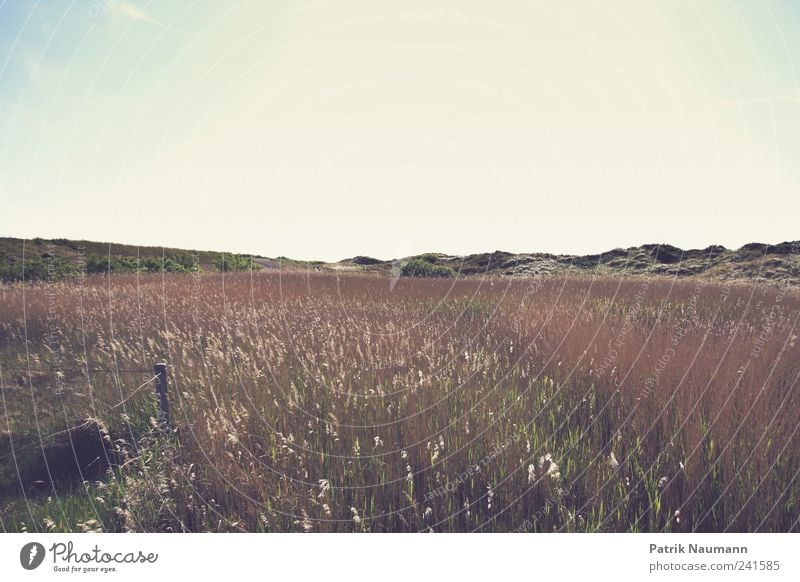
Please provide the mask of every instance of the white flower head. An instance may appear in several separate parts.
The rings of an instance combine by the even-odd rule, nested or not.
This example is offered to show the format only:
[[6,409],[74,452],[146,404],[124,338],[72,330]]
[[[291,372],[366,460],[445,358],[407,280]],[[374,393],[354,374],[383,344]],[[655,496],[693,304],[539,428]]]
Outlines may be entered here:
[[329,494],[331,488],[330,483],[327,479],[321,479],[318,481],[320,489],[320,493],[318,494],[318,498],[326,498]]
[[544,474],[555,480],[561,479],[560,469],[557,463],[553,459],[551,454],[547,453],[546,455],[540,457],[538,463],[539,469],[544,471]]

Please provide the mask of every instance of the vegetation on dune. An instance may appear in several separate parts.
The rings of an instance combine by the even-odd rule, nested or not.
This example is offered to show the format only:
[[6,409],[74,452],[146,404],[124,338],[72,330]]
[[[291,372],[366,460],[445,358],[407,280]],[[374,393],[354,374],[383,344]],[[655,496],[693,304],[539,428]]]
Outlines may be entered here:
[[235,254],[221,253],[214,261],[214,265],[219,272],[235,272],[260,269],[259,265],[255,263],[252,256]]
[[385,262],[372,257],[366,256],[356,256],[351,259],[352,263],[359,265],[379,265]]
[[9,282],[23,280],[56,280],[80,274],[80,266],[74,262],[59,256],[53,256],[45,252],[38,256],[29,257],[24,260],[11,260],[0,250],[0,281]]
[[[735,250],[713,245],[702,249],[683,250],[673,246],[649,244],[584,256],[525,253],[517,254],[499,251],[461,256],[431,253],[406,258],[404,276],[436,278],[501,275],[518,277],[541,276],[608,275],[623,276],[700,278],[707,280],[784,283],[796,286],[800,283],[800,241],[772,245],[752,243]],[[0,281],[53,281],[95,273],[171,273],[236,271],[263,268],[285,271],[309,271],[352,272],[395,277],[398,261],[384,261],[366,256],[358,256],[334,263],[277,257],[272,259],[260,256],[103,243],[87,241],[0,238]]]
[[128,273],[157,273],[161,272],[176,273],[184,273],[199,272],[200,268],[195,258],[187,253],[181,253],[170,257],[154,257],[148,256],[140,258],[134,257],[129,257],[90,255],[86,262],[86,272],[90,274],[105,273],[123,274]]
[[435,264],[429,258],[423,257],[410,259],[401,266],[401,276],[408,277],[448,278],[455,277],[457,273],[454,269],[448,266]]
[[[576,278],[453,280],[403,278],[393,286],[375,276],[263,272],[200,277],[148,275],[87,278],[45,285],[5,285],[0,290],[0,385],[4,434],[0,435],[0,529],[20,531],[798,531],[800,439],[797,428],[799,358],[796,328],[800,297],[791,289],[662,279]],[[154,432],[152,386],[136,391],[162,357],[169,360],[175,434]]]
[[194,251],[155,247],[142,247],[61,239],[48,240],[36,239],[25,241],[18,239],[0,239],[0,282],[28,281],[33,282],[54,281],[96,274],[173,273],[199,273],[205,271],[217,272],[222,271],[233,272],[260,268],[255,256],[214,252]]

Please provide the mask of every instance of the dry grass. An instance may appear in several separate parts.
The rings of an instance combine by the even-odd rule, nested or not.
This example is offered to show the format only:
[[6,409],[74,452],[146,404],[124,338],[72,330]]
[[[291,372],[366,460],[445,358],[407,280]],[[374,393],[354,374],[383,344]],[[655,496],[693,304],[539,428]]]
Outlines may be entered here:
[[[785,289],[660,279],[572,278],[530,279],[400,280],[392,291],[387,279],[353,275],[260,273],[222,276],[116,277],[34,287],[6,286],[0,292],[0,344],[2,348],[3,428],[18,443],[64,428],[92,417],[107,426],[111,468],[103,480],[65,494],[57,482],[25,503],[19,495],[33,491],[27,483],[15,484],[17,469],[4,459],[15,498],[0,509],[3,529],[83,530],[128,531],[422,531],[797,531],[800,508],[798,410],[798,294]],[[117,409],[109,410],[148,376],[66,372],[63,378],[10,371],[59,363],[63,370],[88,368],[148,369],[161,358],[169,361],[176,438],[148,437],[147,417],[153,413],[149,389]],[[37,454],[28,447],[18,458]]]

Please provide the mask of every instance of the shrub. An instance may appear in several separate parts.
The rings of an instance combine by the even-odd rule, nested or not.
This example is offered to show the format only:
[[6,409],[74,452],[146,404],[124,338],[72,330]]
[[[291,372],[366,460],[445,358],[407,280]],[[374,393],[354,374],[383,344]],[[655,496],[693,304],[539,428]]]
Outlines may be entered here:
[[4,282],[10,282],[23,280],[30,281],[44,281],[50,279],[56,280],[76,274],[78,270],[76,266],[70,263],[68,259],[43,253],[40,257],[28,257],[23,260],[16,260],[12,258],[0,257],[0,279]]
[[90,274],[103,274],[108,272],[115,273],[134,273],[138,272],[155,273],[167,272],[174,273],[181,273],[196,272],[200,270],[194,259],[189,254],[181,254],[163,257],[155,256],[146,256],[138,258],[130,256],[104,255],[91,254],[86,261],[86,272]]
[[214,260],[214,266],[221,272],[232,272],[250,270],[258,270],[260,267],[252,261],[252,257],[247,255],[229,254],[224,253],[217,256]]
[[436,265],[422,258],[414,258],[405,263],[401,269],[401,276],[410,277],[445,278],[451,278],[456,276],[456,271],[449,267],[444,265]]

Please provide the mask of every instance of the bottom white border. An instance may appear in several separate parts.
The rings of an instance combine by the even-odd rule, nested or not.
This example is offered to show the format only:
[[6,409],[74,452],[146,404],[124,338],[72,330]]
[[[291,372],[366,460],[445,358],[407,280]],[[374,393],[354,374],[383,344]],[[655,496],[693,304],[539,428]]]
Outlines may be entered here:
[[[619,580],[719,580],[732,577],[743,580],[800,580],[799,562],[800,537],[793,534],[77,534],[0,534],[0,580],[165,580],[172,576],[199,576],[201,580],[218,580],[234,576],[257,576],[259,580],[301,579],[319,582],[365,580],[427,580],[442,576],[449,580],[490,580],[499,576],[514,576],[522,580],[587,576],[589,580],[604,579]],[[31,571],[23,568],[21,550],[34,541],[47,551],[40,565]],[[696,548],[735,548],[729,553],[695,553]],[[700,564],[732,564],[737,568],[701,570]]]

